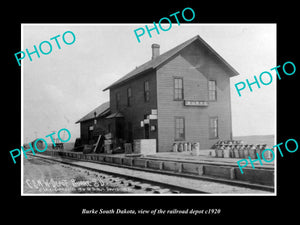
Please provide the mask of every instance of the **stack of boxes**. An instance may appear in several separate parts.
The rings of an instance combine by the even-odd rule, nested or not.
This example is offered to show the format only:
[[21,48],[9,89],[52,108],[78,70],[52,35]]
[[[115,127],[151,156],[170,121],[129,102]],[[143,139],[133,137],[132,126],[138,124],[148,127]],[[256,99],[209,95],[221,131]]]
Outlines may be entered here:
[[112,137],[112,133],[109,133],[105,135],[104,146],[104,152],[110,154],[112,154],[113,144]]

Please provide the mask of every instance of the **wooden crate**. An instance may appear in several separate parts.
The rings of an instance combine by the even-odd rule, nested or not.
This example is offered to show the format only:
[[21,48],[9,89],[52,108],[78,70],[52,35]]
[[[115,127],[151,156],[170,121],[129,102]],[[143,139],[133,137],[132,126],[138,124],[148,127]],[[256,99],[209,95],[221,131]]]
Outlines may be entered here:
[[113,137],[112,133],[106,133],[108,134],[104,135],[106,139],[112,139]]
[[156,139],[137,139],[139,140],[134,140],[134,148],[133,146],[134,153],[142,154],[144,155],[155,154],[156,152]]
[[111,154],[112,152],[112,148],[111,144],[105,144],[104,147],[105,153],[107,153]]
[[125,150],[125,154],[131,154],[132,152],[132,144],[130,143],[125,143],[124,146]]
[[107,145],[112,144],[112,140],[104,140],[104,144]]

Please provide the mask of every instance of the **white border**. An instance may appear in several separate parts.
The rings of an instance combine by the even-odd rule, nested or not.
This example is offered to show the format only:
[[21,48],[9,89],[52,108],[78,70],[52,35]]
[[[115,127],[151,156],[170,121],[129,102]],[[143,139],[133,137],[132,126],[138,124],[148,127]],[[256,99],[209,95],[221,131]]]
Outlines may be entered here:
[[[23,115],[24,109],[24,94],[23,96],[24,90],[23,86],[24,78],[24,73],[23,75],[24,69],[24,63],[21,63],[21,146],[24,146],[24,140],[23,135],[24,137],[24,123],[23,125],[24,117],[24,113]],[[24,171],[23,167],[24,163],[24,154],[21,154],[21,196],[25,195],[24,192],[24,188],[23,177]],[[23,34],[24,30],[23,28],[23,24],[21,24],[21,50],[25,49],[24,48]]]
[[[23,171],[24,159],[24,155],[22,155],[21,160],[21,196],[155,196],[159,197],[164,196],[222,196],[277,196],[277,154],[275,154],[275,158],[274,177],[274,193],[266,194],[245,194],[247,193],[239,194],[106,194],[45,194],[30,194],[24,193],[24,186],[23,177],[24,169]],[[132,23],[120,24],[116,23],[112,24],[106,23],[101,24],[97,23],[93,24],[89,23],[71,23],[67,24],[55,23],[21,23],[21,50],[25,49],[24,48],[23,41],[23,25],[40,26],[42,25],[47,26],[82,26],[117,26],[140,25],[150,25],[152,24],[136,23]],[[224,26],[228,25],[232,26],[233,25],[252,25],[256,26],[268,24],[276,24],[276,66],[277,64],[277,34],[278,30],[277,27],[277,23],[261,23],[257,24],[253,23],[229,23],[223,24],[213,23],[209,24],[193,23],[188,24],[184,23],[179,26],[213,26],[220,25]],[[23,81],[24,77],[23,72],[24,62],[21,65],[21,144],[23,147],[24,140],[23,111],[24,107],[23,102]],[[274,143],[277,144],[277,83],[277,79],[273,79],[275,80],[275,122],[275,126]]]

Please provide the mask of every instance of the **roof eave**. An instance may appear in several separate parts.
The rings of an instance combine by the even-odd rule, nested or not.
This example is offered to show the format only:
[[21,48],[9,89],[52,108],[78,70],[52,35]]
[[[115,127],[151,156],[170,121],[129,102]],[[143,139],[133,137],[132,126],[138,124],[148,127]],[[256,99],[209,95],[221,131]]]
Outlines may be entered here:
[[229,76],[231,77],[239,75],[239,71],[238,73],[227,61],[212,48],[207,42],[198,35],[197,34],[197,39],[195,40],[198,40],[207,47],[207,49],[211,51],[216,57],[218,59],[232,72],[232,75]]
[[[221,56],[205,41],[198,35],[197,35],[184,43],[185,44],[176,50],[172,55],[173,56],[177,54],[185,48],[192,43],[197,40],[199,41],[206,46],[206,48],[214,54],[216,58],[220,60],[226,67],[230,72],[230,77],[235,76],[240,74]],[[157,68],[159,66],[169,60],[170,57],[161,61],[157,64],[128,78],[124,80],[119,82],[117,81],[115,82],[111,85],[104,89],[102,90],[104,91],[123,84],[128,81],[144,73]],[[170,52],[172,50],[171,48]]]
[[106,114],[110,112],[110,108],[107,109],[100,114],[94,118],[82,119],[84,120],[81,119],[75,122],[75,124],[82,123],[80,122],[85,122],[91,120],[99,118],[106,116]]
[[123,84],[133,79],[137,76],[142,75],[140,74],[146,73],[156,68],[153,67],[151,67],[147,69],[138,73],[131,77],[120,82],[117,81],[111,85],[102,90],[103,91],[105,91],[112,88],[113,87],[115,87]]

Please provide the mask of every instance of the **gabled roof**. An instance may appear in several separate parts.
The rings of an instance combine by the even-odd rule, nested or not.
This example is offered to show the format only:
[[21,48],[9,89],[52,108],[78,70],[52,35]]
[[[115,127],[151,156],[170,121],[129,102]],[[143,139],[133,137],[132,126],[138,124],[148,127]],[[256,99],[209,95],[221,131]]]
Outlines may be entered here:
[[121,113],[119,112],[115,112],[117,113],[113,113],[107,116],[106,119],[117,118],[121,118],[125,116]]
[[228,63],[209,45],[198,35],[196,35],[196,36],[171,49],[168,51],[148,61],[130,72],[109,86],[103,90],[103,91],[107,90],[128,80],[142,74],[147,71],[149,71],[156,68],[169,59],[177,53],[195,41],[198,40],[217,58],[232,72],[232,76],[238,75],[239,73]]
[[89,120],[95,118],[94,112],[95,113],[96,111],[96,117],[99,117],[106,114],[110,110],[110,106],[109,102],[109,101],[102,104],[87,114],[75,123],[75,124],[78,123]]

